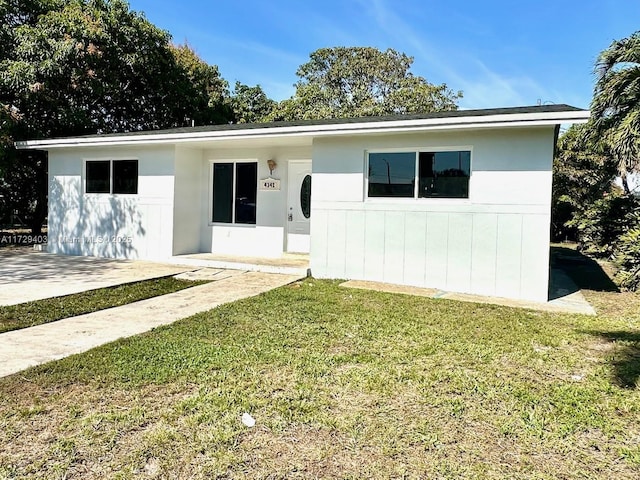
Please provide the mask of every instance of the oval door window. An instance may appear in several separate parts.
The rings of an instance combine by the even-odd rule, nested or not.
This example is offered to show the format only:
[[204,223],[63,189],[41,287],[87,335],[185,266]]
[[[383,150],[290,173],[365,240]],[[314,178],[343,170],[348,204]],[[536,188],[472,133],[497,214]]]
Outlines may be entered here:
[[302,182],[300,193],[300,204],[302,212],[305,218],[310,218],[310,212],[311,190],[311,175],[306,175]]

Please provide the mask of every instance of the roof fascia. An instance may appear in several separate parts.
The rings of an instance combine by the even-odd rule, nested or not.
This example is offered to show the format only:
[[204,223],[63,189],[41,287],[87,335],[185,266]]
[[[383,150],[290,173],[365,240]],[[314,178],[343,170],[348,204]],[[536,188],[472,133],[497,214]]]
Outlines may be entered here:
[[79,147],[165,144],[170,143],[186,143],[256,138],[256,139],[298,137],[303,136],[314,137],[371,134],[378,133],[400,133],[478,128],[498,128],[553,125],[565,123],[586,123],[590,115],[590,111],[572,111],[491,115],[485,116],[469,116],[370,122],[363,122],[256,128],[232,130],[218,130],[195,132],[165,133],[160,132],[156,133],[83,137],[75,137],[56,139],[15,142],[18,149],[45,149]]

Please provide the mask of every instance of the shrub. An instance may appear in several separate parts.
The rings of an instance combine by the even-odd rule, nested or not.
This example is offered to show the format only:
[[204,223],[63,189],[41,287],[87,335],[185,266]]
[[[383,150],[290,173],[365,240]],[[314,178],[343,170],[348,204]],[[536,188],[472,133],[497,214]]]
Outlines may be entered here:
[[580,251],[602,258],[611,258],[622,235],[626,233],[634,223],[634,216],[640,209],[640,199],[631,195],[614,194],[605,195],[578,214],[567,225],[577,227]]
[[614,263],[619,269],[614,280],[620,287],[626,290],[636,291],[640,290],[640,208],[636,212],[628,217],[629,223],[629,227],[627,231],[621,235],[616,243],[614,251]]

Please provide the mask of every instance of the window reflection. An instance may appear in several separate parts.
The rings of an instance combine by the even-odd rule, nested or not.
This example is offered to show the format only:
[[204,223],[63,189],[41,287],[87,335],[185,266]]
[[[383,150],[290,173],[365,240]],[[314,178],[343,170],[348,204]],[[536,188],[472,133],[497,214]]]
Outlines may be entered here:
[[369,156],[369,182],[368,193],[369,197],[408,197],[410,198],[414,196],[415,177],[415,152],[403,152],[401,153],[371,153]]
[[419,187],[418,196],[423,198],[428,197],[461,198],[468,198],[468,189],[470,173],[470,152],[466,151],[456,151],[452,152],[419,152]]

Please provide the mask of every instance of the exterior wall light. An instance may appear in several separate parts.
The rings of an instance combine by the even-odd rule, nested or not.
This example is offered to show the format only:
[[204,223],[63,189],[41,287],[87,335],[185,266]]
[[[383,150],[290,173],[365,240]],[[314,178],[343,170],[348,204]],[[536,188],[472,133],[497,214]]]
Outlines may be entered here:
[[275,160],[271,159],[270,158],[267,162],[268,167],[270,171],[270,176],[273,172],[273,171],[277,166],[277,164]]

